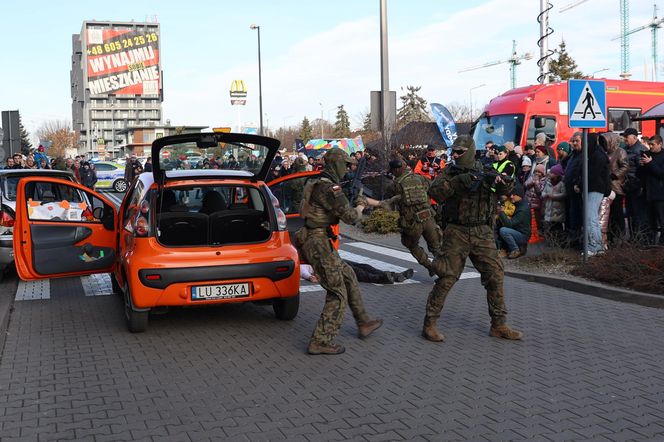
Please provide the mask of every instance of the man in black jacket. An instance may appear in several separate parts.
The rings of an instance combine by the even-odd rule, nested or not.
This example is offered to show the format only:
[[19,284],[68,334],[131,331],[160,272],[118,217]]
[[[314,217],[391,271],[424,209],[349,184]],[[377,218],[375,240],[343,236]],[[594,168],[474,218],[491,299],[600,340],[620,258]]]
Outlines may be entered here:
[[643,152],[648,150],[638,139],[638,131],[633,128],[628,128],[620,135],[625,137],[628,167],[627,177],[623,186],[625,193],[627,213],[629,219],[630,235],[630,239],[638,241],[646,240],[648,227],[647,222],[647,216],[648,210],[642,181],[640,175],[639,165]]
[[583,223],[583,204],[580,193],[574,191],[574,186],[580,184],[580,180],[582,165],[582,132],[575,132],[570,139],[570,143],[572,147],[572,151],[568,158],[567,163],[565,168],[564,183],[566,191],[566,223],[565,223],[569,241],[572,243],[578,242],[579,233]]
[[639,163],[639,172],[645,184],[645,198],[647,203],[650,232],[650,239],[653,244],[657,239],[657,233],[660,233],[658,245],[664,245],[664,154],[662,150],[663,141],[661,135],[655,135],[649,140],[650,150],[643,152]]

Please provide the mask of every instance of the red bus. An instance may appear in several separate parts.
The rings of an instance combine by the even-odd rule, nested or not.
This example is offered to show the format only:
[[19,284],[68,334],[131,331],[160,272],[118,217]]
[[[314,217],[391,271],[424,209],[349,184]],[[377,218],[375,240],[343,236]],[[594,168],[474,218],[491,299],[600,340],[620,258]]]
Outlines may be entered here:
[[[497,144],[503,144],[507,141],[512,141],[517,145],[534,144],[535,133],[544,132],[554,145],[562,141],[567,141],[577,129],[570,129],[568,123],[569,105],[567,101],[567,81],[554,83],[533,85],[510,90],[491,100],[478,120],[473,133],[473,137],[478,149],[484,149],[485,142],[492,141]],[[651,136],[655,134],[656,126],[654,121],[632,121],[647,111],[664,101],[664,82],[652,82],[604,79],[606,83],[607,119],[607,127],[591,130],[598,132],[613,131],[619,133],[630,127],[634,127],[644,135]]]

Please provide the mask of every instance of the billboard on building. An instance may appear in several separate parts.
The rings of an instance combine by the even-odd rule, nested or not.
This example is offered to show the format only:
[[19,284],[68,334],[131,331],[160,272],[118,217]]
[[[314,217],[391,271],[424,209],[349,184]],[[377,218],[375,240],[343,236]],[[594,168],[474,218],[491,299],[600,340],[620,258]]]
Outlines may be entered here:
[[86,24],[84,32],[83,48],[86,61],[87,86],[92,96],[115,94],[116,95],[160,95],[161,85],[161,77],[159,44],[160,38],[158,25],[132,24],[103,24],[91,22]]

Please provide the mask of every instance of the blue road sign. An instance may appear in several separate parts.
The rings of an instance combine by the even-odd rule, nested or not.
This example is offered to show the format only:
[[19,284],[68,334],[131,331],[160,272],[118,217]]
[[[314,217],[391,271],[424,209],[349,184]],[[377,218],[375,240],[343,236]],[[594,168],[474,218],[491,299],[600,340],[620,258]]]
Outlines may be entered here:
[[606,85],[604,81],[583,79],[581,80],[568,80],[569,128],[603,128],[607,126],[606,95]]

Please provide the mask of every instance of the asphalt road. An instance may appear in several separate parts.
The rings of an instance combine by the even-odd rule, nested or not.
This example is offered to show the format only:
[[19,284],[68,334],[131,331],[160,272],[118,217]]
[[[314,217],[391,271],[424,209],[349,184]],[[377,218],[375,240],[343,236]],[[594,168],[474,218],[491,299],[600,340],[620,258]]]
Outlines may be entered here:
[[[450,294],[441,322],[447,342],[435,345],[419,337],[425,302],[433,281],[423,269],[417,268],[413,280],[393,286],[361,285],[369,314],[385,319],[385,325],[367,340],[360,340],[349,312],[338,340],[348,348],[346,354],[330,357],[305,355],[306,346],[325,299],[323,290],[314,284],[303,283],[300,314],[293,322],[276,321],[270,307],[245,304],[213,308],[177,309],[152,317],[148,333],[132,335],[126,331],[120,297],[111,294],[108,276],[51,280],[37,286],[19,282],[0,368],[0,440],[15,440],[343,440],[664,440],[664,380],[662,376],[664,310],[614,302],[508,278],[506,288],[510,323],[525,332],[524,342],[508,342],[488,337],[489,318],[479,276],[468,270]],[[363,259],[380,268],[395,270],[416,266],[407,254],[362,243],[343,242],[341,249],[346,258]]]

